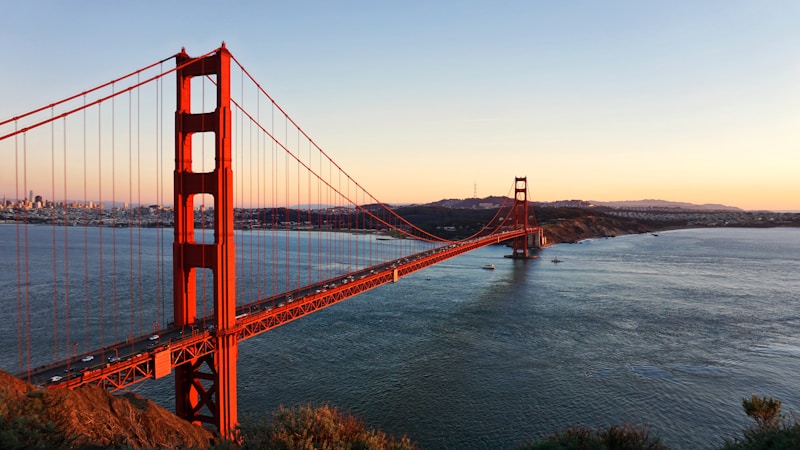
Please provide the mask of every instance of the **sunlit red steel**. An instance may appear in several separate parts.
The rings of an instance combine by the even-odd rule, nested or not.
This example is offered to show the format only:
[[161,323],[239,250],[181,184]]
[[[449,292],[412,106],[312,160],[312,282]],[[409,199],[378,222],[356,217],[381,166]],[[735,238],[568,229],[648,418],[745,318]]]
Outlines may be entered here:
[[[176,413],[189,421],[214,425],[222,437],[230,437],[237,423],[236,384],[236,364],[238,344],[233,334],[227,332],[235,326],[235,265],[233,213],[233,183],[231,145],[230,76],[230,54],[224,45],[214,54],[192,59],[184,51],[177,55],[177,110],[175,114],[175,240],[173,245],[174,291],[174,324],[179,327],[193,324],[196,318],[195,268],[209,268],[213,275],[213,291],[215,334],[215,350],[213,354],[200,356],[187,361],[176,368]],[[193,195],[210,194],[214,199],[214,243],[200,244],[194,241],[194,209]],[[213,171],[206,173],[195,173],[192,168],[192,134],[213,131],[215,138],[215,166]],[[215,76],[217,108],[211,112],[191,113],[191,81],[193,77]]]
[[[515,196],[512,213],[513,221],[513,228],[516,230],[527,230],[530,228],[528,218],[527,177],[515,177]],[[526,233],[513,239],[513,242],[511,258],[529,258],[529,247],[539,247],[539,244],[533,245],[530,241],[530,237],[537,237],[541,234],[537,232],[532,234]]]

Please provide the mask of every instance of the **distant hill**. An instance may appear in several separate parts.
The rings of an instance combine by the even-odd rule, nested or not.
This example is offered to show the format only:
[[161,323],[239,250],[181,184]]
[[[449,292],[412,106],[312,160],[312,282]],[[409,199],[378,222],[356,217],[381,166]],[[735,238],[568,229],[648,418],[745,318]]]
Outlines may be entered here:
[[638,208],[661,209],[676,209],[693,210],[716,211],[743,211],[740,208],[718,204],[695,204],[683,202],[677,202],[653,199],[645,199],[643,200],[606,202],[591,201],[594,205],[616,208]]
[[[739,208],[718,204],[697,204],[651,199],[640,200],[607,202],[577,200],[566,200],[550,202],[533,202],[538,206],[590,208],[599,206],[604,207],[622,209],[678,209],[698,211],[743,211]],[[446,199],[418,206],[428,206],[461,209],[489,209],[496,208],[505,203],[509,204],[514,200],[500,196],[491,196],[486,198]]]
[[428,206],[461,209],[491,209],[499,207],[505,203],[510,204],[511,199],[500,196],[492,196],[481,199],[479,198],[455,199],[445,199],[419,206]]

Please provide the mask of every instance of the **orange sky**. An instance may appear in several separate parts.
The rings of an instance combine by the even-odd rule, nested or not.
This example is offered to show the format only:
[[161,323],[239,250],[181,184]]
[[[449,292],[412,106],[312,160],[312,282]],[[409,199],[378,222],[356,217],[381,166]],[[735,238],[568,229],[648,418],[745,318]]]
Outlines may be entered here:
[[[573,199],[608,201],[650,198],[697,203],[719,203],[747,209],[800,210],[800,66],[795,55],[800,45],[800,4],[793,2],[696,2],[675,4],[582,2],[579,6],[520,1],[502,4],[405,2],[400,4],[285,5],[245,12],[233,7],[205,15],[202,5],[188,12],[182,5],[161,5],[159,15],[142,6],[126,9],[127,21],[105,20],[119,15],[111,4],[60,5],[42,9],[26,1],[5,5],[12,20],[1,28],[7,61],[14,61],[14,69],[0,72],[0,121],[93,86],[186,48],[191,55],[209,51],[224,41],[253,76],[328,154],[357,181],[384,202],[406,203],[472,197],[477,184],[478,197],[507,194],[515,176],[527,176],[534,201]],[[0,193],[12,197],[27,181],[16,179],[19,143],[0,142],[4,166],[0,175]],[[29,189],[52,191],[53,178],[35,181],[33,167],[47,163],[50,144],[44,144],[45,156],[29,158]],[[128,162],[125,129],[115,136],[119,166]],[[143,145],[170,153],[172,143],[170,135]],[[139,32],[140,23],[150,23],[148,34]],[[155,187],[143,183],[142,188],[155,196]],[[79,163],[74,176],[79,181],[83,168]],[[82,193],[81,182],[67,190]],[[169,178],[172,166],[159,168]]]

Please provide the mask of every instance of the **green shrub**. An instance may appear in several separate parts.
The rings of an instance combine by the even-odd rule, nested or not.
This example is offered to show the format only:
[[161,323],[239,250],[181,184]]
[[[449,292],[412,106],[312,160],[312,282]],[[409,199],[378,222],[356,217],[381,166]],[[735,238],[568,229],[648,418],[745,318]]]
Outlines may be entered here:
[[639,427],[627,425],[621,426],[611,426],[606,429],[599,429],[595,430],[584,427],[571,428],[548,437],[540,441],[522,447],[523,450],[662,450],[667,449],[656,436],[651,438],[648,427]]
[[46,421],[37,417],[23,416],[15,417],[11,418],[0,414],[0,448],[11,450],[12,449],[37,449],[48,450],[65,448],[69,448],[69,442],[62,431],[58,430],[52,422]]
[[271,423],[263,419],[255,424],[243,423],[239,429],[240,449],[262,449],[266,448],[286,450],[303,449],[362,449],[366,450],[403,449],[416,449],[415,445],[405,436],[399,440],[380,431],[367,429],[362,421],[348,414],[340,413],[335,407],[324,405],[315,408],[309,405],[292,408],[280,407],[273,415]]
[[751,417],[756,421],[758,429],[762,431],[778,429],[783,423],[785,417],[781,412],[782,405],[780,401],[769,397],[759,397],[754,394],[750,399],[744,397],[742,404],[746,414]]
[[719,450],[793,450],[800,449],[800,426],[794,425],[776,429],[759,430],[755,429],[748,430],[744,432],[744,437],[733,441],[728,442]]
[[795,418],[794,423],[787,423],[785,415],[781,412],[782,402],[771,397],[760,397],[753,395],[749,398],[743,398],[742,405],[745,413],[756,421],[756,426],[745,430],[742,438],[727,441],[721,450],[794,450],[800,448],[800,426]]

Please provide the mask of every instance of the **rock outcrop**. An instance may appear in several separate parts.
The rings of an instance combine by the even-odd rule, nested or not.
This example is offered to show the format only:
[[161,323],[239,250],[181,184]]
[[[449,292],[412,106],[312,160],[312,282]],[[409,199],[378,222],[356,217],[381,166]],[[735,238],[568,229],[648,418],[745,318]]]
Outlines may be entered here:
[[37,389],[9,374],[0,372],[0,414],[10,421],[19,418],[35,423],[51,423],[71,446],[82,447],[119,447],[176,449],[181,448],[208,448],[213,440],[213,435],[206,429],[191,424],[179,418],[169,411],[135,394],[113,395],[101,388],[94,386],[86,386],[75,390],[59,389]]
[[607,216],[586,216],[576,218],[564,219],[541,225],[548,244],[569,243],[574,243],[584,239],[610,237],[627,234],[645,233],[653,231],[652,227],[640,222],[619,219]]

